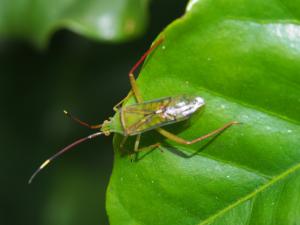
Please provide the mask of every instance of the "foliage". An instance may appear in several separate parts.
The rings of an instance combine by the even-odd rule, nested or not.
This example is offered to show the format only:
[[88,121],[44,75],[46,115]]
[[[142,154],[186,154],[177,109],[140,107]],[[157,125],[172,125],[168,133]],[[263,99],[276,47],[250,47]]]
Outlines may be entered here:
[[[157,150],[139,155],[139,160],[133,163],[125,156],[120,153],[119,147],[120,137],[115,138],[115,160],[113,172],[107,194],[107,209],[112,225],[143,224],[181,224],[199,225],[210,224],[283,224],[287,225],[299,224],[300,218],[300,147],[299,137],[300,105],[299,73],[300,69],[300,28],[299,23],[300,1],[220,0],[190,1],[185,15],[168,26],[164,33],[165,41],[149,58],[145,64],[138,82],[145,100],[186,93],[195,94],[205,97],[207,105],[204,112],[196,115],[187,122],[167,127],[168,130],[188,139],[195,138],[221,126],[228,121],[237,120],[243,124],[230,128],[216,137],[191,146],[184,146],[165,140],[163,144],[164,154]],[[150,143],[156,142],[159,138],[153,133],[149,132],[142,136],[143,142]]]
[[51,35],[57,30],[61,28],[67,28],[82,35],[98,40],[113,41],[123,41],[138,35],[144,30],[148,14],[147,12],[148,0],[90,0],[86,1],[74,0],[61,0],[49,1],[39,0],[35,1],[23,0],[9,1],[11,0],[0,0],[0,35],[8,37],[14,37],[23,38],[34,43],[39,47],[44,47],[47,43]]

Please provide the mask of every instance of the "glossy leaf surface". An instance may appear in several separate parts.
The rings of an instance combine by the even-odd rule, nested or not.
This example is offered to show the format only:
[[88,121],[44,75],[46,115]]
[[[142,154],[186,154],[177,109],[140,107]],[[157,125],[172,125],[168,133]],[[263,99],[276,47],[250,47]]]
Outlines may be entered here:
[[0,36],[10,37],[12,36],[29,40],[40,47],[44,47],[52,34],[57,30],[62,28],[66,28],[80,34],[96,40],[113,41],[122,41],[133,37],[141,33],[145,27],[148,13],[147,12],[148,0],[89,0],[85,1],[75,0],[59,0],[51,1],[39,0],[35,1],[23,0],[9,1],[11,0],[0,0]]
[[300,28],[299,24],[300,8],[300,1],[220,0],[190,1],[186,15],[174,22],[164,31],[165,41],[148,59],[144,66],[138,81],[143,97],[147,100],[180,94],[196,94],[203,97],[207,104],[203,112],[195,115],[188,122],[166,127],[166,129],[187,139],[193,139],[221,126],[228,121],[236,120],[242,124],[230,128],[214,138],[189,146],[183,146],[161,138],[152,131],[142,136],[144,144],[162,141],[164,154],[157,150],[139,155],[139,160],[132,163],[127,156],[120,154],[119,143],[121,139],[118,135],[115,139],[116,157],[112,176],[107,192],[107,208],[111,224],[126,225],[133,224],[146,225],[159,224],[202,225],[206,224],[223,225],[233,224],[238,225],[291,225],[300,224],[300,91]]

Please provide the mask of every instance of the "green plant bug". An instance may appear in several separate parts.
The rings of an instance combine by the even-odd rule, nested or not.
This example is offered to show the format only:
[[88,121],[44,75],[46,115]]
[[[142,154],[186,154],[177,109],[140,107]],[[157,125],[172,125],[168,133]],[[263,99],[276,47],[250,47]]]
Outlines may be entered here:
[[[134,146],[134,152],[138,152],[150,148],[160,147],[160,143],[156,143],[143,148],[139,148],[140,139],[142,133],[155,129],[159,133],[172,141],[182,144],[188,145],[196,143],[221,132],[227,128],[239,122],[232,121],[213,131],[207,134],[194,139],[190,141],[182,138],[165,130],[160,127],[188,119],[191,115],[205,105],[204,99],[200,96],[182,95],[162,98],[149,101],[144,101],[135,80],[134,73],[135,71],[148,55],[161,44],[164,38],[161,38],[153,44],[151,48],[147,50],[129,72],[129,78],[132,89],[126,97],[114,107],[117,116],[104,121],[102,124],[95,125],[91,125],[78,119],[66,111],[64,111],[65,114],[78,123],[91,129],[98,129],[99,131],[76,141],[67,146],[42,163],[40,167],[35,171],[29,180],[30,184],[35,176],[52,161],[59,156],[81,143],[85,141],[96,137],[102,135],[108,136],[112,133],[118,133],[124,136],[123,140],[121,142],[121,149],[124,144],[128,136],[136,136],[136,140]],[[136,102],[135,104],[123,106],[122,104],[132,96],[134,96]]]

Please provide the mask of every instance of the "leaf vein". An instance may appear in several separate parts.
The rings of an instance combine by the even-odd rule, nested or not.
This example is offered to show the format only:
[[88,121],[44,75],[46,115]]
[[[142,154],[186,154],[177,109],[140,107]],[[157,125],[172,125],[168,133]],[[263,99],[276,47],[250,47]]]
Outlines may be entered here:
[[287,170],[277,176],[276,176],[268,182],[247,195],[239,199],[226,207],[222,209],[215,214],[214,214],[201,222],[199,225],[204,225],[209,224],[219,217],[239,205],[254,197],[259,193],[264,191],[264,190],[282,180],[288,176],[294,173],[299,170],[300,170],[300,163],[297,164],[291,167]]

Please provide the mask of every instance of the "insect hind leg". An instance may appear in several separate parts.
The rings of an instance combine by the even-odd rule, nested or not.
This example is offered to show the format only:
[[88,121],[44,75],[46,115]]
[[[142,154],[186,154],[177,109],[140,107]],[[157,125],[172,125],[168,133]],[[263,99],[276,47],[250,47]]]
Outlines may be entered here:
[[138,103],[142,103],[143,101],[142,97],[140,93],[140,91],[137,84],[136,85],[136,80],[134,76],[134,73],[139,66],[152,51],[157,48],[157,47],[164,39],[165,38],[161,38],[152,45],[142,56],[132,68],[129,73],[129,77],[131,86],[132,87],[132,91]]
[[182,138],[163,129],[162,128],[158,128],[155,130],[165,137],[171,140],[180,144],[188,145],[196,143],[208,138],[212,136],[222,132],[231,126],[236,124],[240,124],[239,122],[233,121],[232,121],[213,131],[207,134],[194,139],[190,141]]

